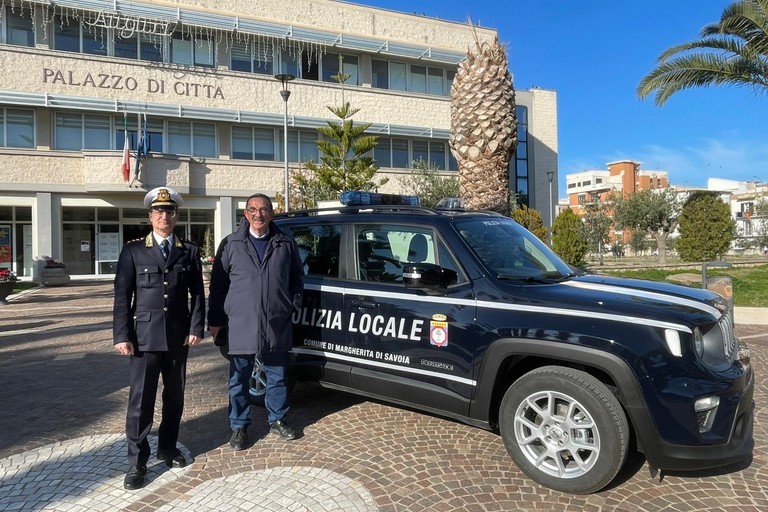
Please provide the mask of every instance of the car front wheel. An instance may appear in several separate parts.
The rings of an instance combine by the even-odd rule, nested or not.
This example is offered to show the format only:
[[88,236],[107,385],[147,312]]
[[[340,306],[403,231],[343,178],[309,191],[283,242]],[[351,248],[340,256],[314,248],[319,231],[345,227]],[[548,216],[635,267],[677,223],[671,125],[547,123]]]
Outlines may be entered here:
[[623,465],[628,451],[629,429],[625,413],[617,399],[603,383],[585,372],[565,367],[549,366],[531,371],[520,378],[507,390],[500,406],[499,425],[502,438],[509,453],[519,468],[531,478],[542,485],[559,491],[576,494],[588,494],[598,491],[611,482]]

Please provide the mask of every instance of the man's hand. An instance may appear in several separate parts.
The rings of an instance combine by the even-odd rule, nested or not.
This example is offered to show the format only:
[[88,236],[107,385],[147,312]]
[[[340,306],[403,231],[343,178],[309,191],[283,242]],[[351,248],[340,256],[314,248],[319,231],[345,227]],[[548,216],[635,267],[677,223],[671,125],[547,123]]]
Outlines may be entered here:
[[193,335],[189,335],[185,338],[184,345],[186,345],[184,346],[189,345],[189,346],[198,344],[201,340],[201,338],[197,336]]
[[222,328],[224,326],[209,326],[209,330],[213,339],[215,340],[219,332]]
[[115,344],[115,349],[122,355],[130,356],[134,354],[134,346],[132,342],[125,341]]

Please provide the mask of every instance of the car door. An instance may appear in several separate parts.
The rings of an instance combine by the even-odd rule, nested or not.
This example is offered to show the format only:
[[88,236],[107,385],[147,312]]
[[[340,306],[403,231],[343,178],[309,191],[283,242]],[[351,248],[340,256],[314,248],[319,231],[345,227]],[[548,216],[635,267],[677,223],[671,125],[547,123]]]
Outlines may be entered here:
[[[472,357],[474,349],[474,323],[475,307],[470,284],[457,262],[435,230],[430,227],[395,224],[362,224],[355,224],[349,239],[354,245],[353,251],[357,269],[354,276],[348,276],[344,301],[344,310],[347,323],[347,344],[334,350],[344,353],[352,361],[351,380],[354,388],[367,394],[456,414],[466,415],[475,387],[472,371]],[[438,292],[404,288],[402,271],[407,265],[420,263],[437,264],[457,271],[459,276],[456,283]]]
[[293,341],[294,367],[299,378],[314,380],[319,380],[346,387],[350,386],[349,371],[349,363],[342,359],[325,357],[330,348],[346,342],[343,318],[343,302],[344,288],[343,281],[340,277],[340,260],[342,228],[339,224],[313,222],[304,224],[293,223],[289,225],[282,225],[281,229],[292,235],[297,243],[304,267],[304,291],[301,309],[293,314]]

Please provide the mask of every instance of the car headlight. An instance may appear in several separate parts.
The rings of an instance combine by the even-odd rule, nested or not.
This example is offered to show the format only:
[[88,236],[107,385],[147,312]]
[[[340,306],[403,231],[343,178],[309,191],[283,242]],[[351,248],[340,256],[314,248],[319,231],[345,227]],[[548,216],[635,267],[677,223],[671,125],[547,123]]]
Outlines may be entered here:
[[697,326],[693,331],[693,338],[695,352],[698,358],[702,358],[704,354],[704,342],[702,334],[700,329]]
[[726,370],[738,356],[738,339],[734,336],[732,318],[730,314],[725,313],[714,323],[697,326],[693,330],[693,348],[697,358],[712,370],[721,371]]

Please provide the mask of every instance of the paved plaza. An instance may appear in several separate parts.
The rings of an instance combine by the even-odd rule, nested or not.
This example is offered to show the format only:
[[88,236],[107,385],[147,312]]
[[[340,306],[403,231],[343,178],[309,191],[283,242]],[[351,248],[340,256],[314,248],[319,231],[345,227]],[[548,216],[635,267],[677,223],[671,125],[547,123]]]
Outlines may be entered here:
[[0,306],[0,511],[216,511],[531,511],[768,511],[768,428],[766,362],[768,358],[768,327],[755,310],[741,316],[737,310],[737,334],[748,344],[756,374],[755,448],[752,462],[723,470],[693,474],[668,474],[653,480],[642,456],[634,455],[611,487],[590,496],[572,496],[542,488],[524,476],[511,461],[498,434],[444,419],[325,389],[311,383],[299,383],[294,390],[291,422],[304,433],[297,441],[287,442],[268,432],[264,409],[252,408],[254,422],[249,431],[253,444],[246,450],[234,452],[228,446],[230,432],[227,422],[227,364],[209,338],[190,351],[185,412],[179,441],[183,452],[194,461],[187,467],[170,469],[152,457],[145,488],[128,492],[121,487],[126,466],[123,430],[128,388],[128,359],[117,354],[111,345],[112,283],[107,281],[75,281],[68,287],[40,288],[13,297],[8,305]]

